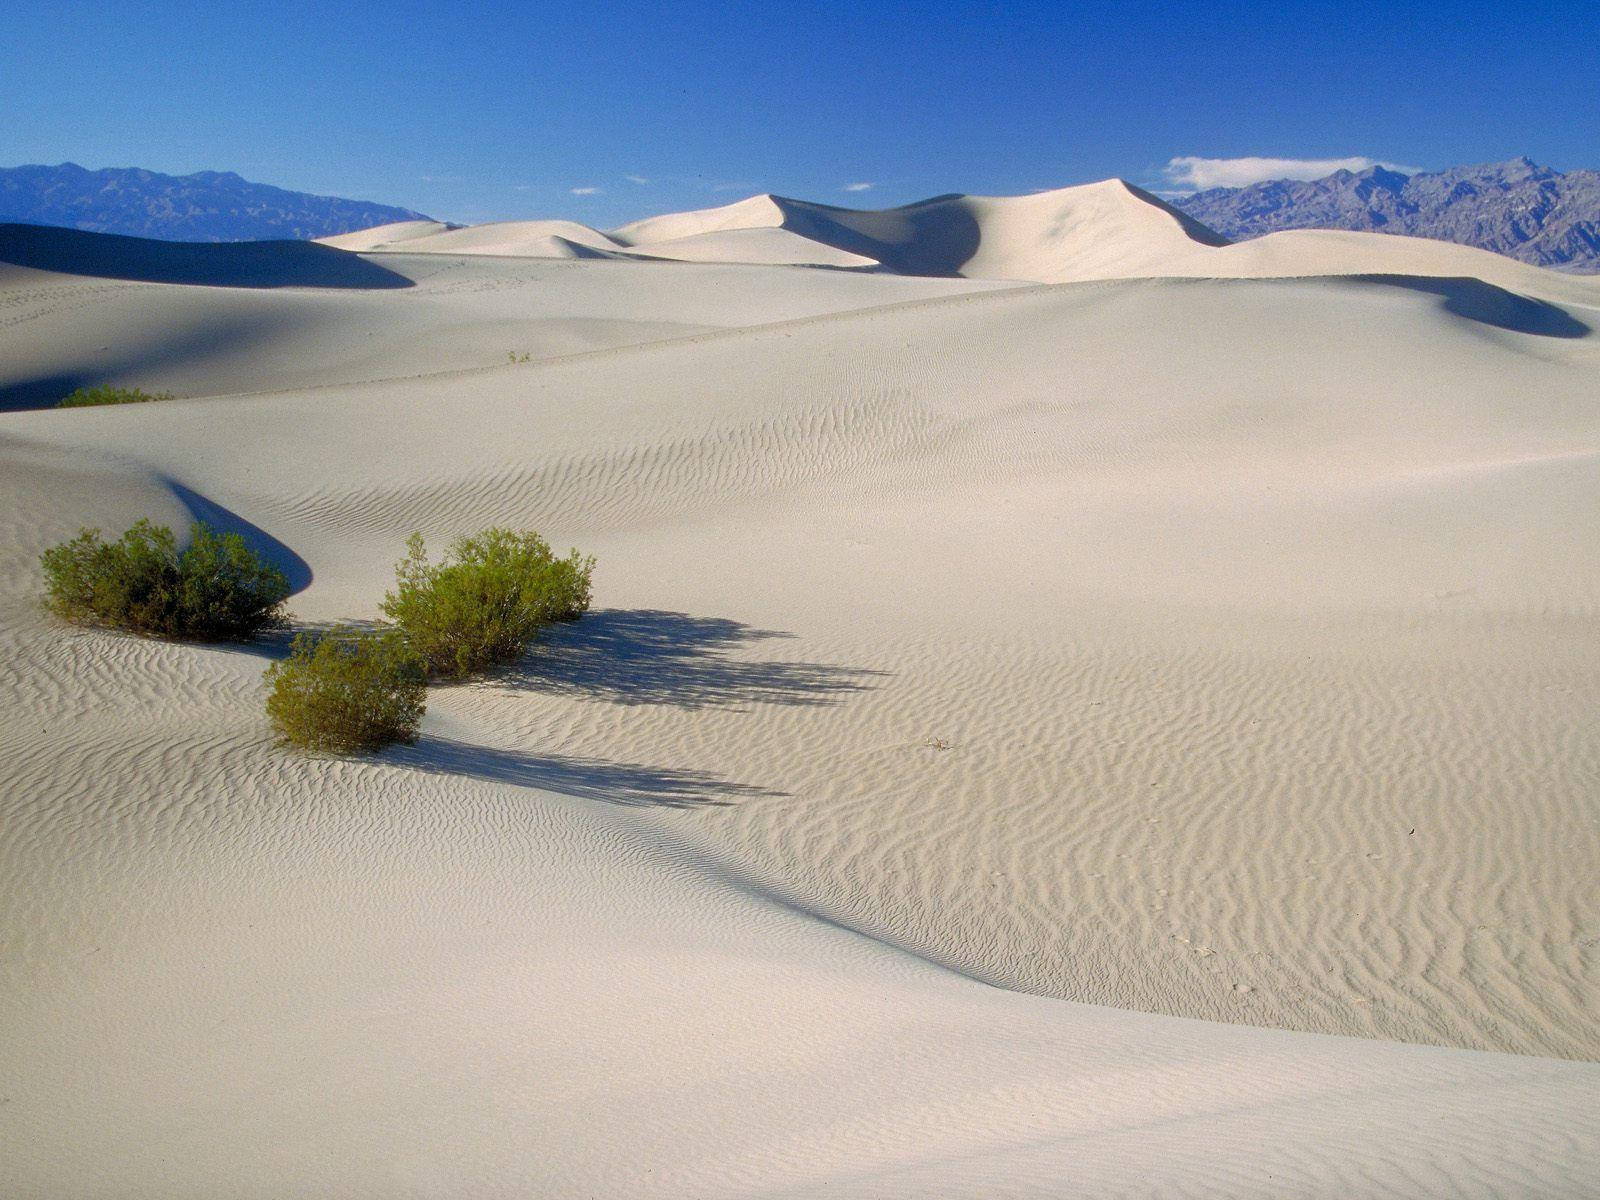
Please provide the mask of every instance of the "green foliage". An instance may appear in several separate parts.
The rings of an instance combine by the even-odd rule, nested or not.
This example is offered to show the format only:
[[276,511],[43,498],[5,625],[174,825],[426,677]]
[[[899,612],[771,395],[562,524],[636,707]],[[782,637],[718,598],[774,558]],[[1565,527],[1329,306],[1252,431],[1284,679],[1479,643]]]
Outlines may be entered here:
[[323,635],[300,634],[295,638],[289,658],[268,668],[264,676],[271,689],[266,705],[269,719],[283,741],[309,750],[342,753],[373,751],[395,742],[413,743],[425,708],[426,675],[422,662],[397,630],[369,633],[338,626]]
[[517,658],[535,638],[540,627],[552,621],[575,619],[589,608],[592,560],[572,550],[566,558],[556,559],[547,543],[535,533],[493,528],[453,542],[444,561],[435,566],[428,562],[420,533],[408,539],[408,556],[397,565],[397,588],[386,596],[381,609],[396,623],[434,676],[459,678]]
[[172,530],[141,519],[116,542],[103,543],[97,530],[83,529],[76,538],[47,550],[40,558],[48,586],[47,606],[57,615],[74,623],[103,625],[155,636],[208,641],[247,639],[284,623],[282,605],[290,590],[284,574],[252,553],[237,534],[219,534],[200,521],[192,526],[190,543],[180,554]]
[[148,402],[174,399],[171,393],[149,394],[138,389],[103,386],[80,388],[58,402],[57,407],[65,408]]

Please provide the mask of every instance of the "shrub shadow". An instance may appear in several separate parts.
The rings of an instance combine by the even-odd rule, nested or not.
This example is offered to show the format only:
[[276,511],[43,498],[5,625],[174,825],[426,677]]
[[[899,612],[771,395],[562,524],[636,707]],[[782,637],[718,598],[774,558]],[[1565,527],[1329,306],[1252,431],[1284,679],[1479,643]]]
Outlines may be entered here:
[[708,774],[589,758],[534,754],[517,750],[493,749],[444,739],[427,738],[412,746],[390,747],[381,757],[395,764],[430,773],[459,775],[487,781],[535,788],[579,798],[637,807],[686,808],[728,806],[741,799],[782,796],[786,793],[736,783]]
[[872,689],[887,672],[800,661],[730,657],[728,652],[752,643],[793,637],[786,633],[754,628],[730,619],[698,617],[678,612],[637,609],[593,610],[577,621],[551,627],[518,666],[494,677],[496,684],[549,694],[602,699],[629,705],[668,705],[687,709],[767,704],[810,706],[833,705],[849,694]]

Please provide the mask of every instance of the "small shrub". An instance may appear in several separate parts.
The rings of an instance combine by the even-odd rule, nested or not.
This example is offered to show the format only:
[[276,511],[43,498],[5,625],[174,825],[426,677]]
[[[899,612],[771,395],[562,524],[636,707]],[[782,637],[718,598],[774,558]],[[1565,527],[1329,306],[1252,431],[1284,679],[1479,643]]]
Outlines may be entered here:
[[397,586],[381,604],[422,658],[431,675],[457,679],[519,657],[546,622],[575,619],[588,609],[593,561],[572,550],[566,558],[556,559],[546,541],[534,533],[495,528],[453,542],[443,562],[430,565],[420,533],[408,540],[408,556],[397,565]]
[[287,659],[268,668],[264,677],[271,689],[266,705],[269,720],[283,741],[309,750],[339,753],[374,751],[394,742],[413,743],[425,708],[426,675],[422,662],[397,630],[369,633],[338,627],[322,635],[299,634]]
[[175,399],[171,393],[150,394],[134,388],[122,388],[103,385],[78,389],[58,402],[57,407],[64,408],[150,402]]
[[141,519],[116,542],[103,543],[97,530],[83,529],[75,539],[48,549],[40,558],[48,586],[47,606],[59,617],[76,623],[102,625],[154,636],[208,641],[247,639],[284,623],[282,604],[291,590],[281,570],[261,561],[236,534],[219,534],[200,521],[192,525],[190,544],[179,553],[172,530]]

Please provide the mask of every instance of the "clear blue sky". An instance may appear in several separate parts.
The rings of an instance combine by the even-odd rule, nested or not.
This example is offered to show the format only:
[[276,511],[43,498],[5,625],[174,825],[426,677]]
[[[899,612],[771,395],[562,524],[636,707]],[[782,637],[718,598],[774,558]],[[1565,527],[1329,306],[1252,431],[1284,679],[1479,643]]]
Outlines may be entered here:
[[1173,157],[1333,159],[1354,156],[1429,168],[1527,155],[1557,168],[1600,167],[1600,0],[1577,3],[1012,3],[897,3],[874,0],[744,3],[272,3],[11,2],[0,35],[0,165],[71,160],[90,167],[137,165],[174,173],[221,168],[289,188],[392,202],[460,221],[561,214],[605,227],[650,212],[723,203],[762,190],[863,207],[896,204],[943,192],[1014,193],[1114,176],[1163,187],[1163,169]]

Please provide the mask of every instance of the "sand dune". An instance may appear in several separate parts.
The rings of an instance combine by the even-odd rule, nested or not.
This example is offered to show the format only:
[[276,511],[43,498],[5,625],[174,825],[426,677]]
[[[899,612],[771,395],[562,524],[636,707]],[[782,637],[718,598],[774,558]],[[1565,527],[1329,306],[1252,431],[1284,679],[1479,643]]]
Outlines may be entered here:
[[[1427,247],[1205,248],[1155,204],[1106,186],[1074,197],[941,201],[893,219],[779,205],[614,232],[624,250],[807,240],[887,264],[1142,274],[1163,244],[1290,278],[1132,278],[1029,287],[850,270],[416,253],[366,258],[414,285],[390,291],[247,291],[21,273],[0,283],[13,385],[122,367],[123,377],[203,397],[121,408],[11,413],[0,419],[0,696],[17,719],[0,731],[0,882],[10,954],[0,966],[0,1126],[17,1195],[1585,1196],[1597,1172],[1600,756],[1598,317],[1580,280],[1464,271]],[[55,627],[38,614],[35,555],[80,526],[193,513],[248,526],[303,564],[302,620],[373,617],[404,537],[521,523],[599,554],[595,610],[496,681],[434,691],[421,743],[364,762],[305,759],[273,749],[260,715],[260,653],[167,645]],[[989,231],[970,252],[943,231],[970,218]],[[559,348],[595,321],[586,353]]]
[[368,252],[391,247],[399,243],[446,232],[456,227],[445,223],[428,220],[414,220],[388,223],[349,233],[314,239],[318,243],[347,251]]
[[[1026,282],[1051,282],[1154,273],[1157,267],[1200,246],[1222,246],[1226,241],[1154,197],[1118,180],[1018,197],[946,196],[891,210],[851,210],[763,194],[716,209],[669,214],[638,221],[604,234],[569,222],[515,222],[409,237],[397,248],[416,253],[457,252],[542,256],[550,251],[543,239],[552,232],[601,250],[626,249],[637,255],[710,261],[778,263],[878,268],[912,276],[958,276]],[[348,235],[336,245],[370,249],[361,235]]]
[[1190,251],[1197,245],[1222,245],[1224,240],[1148,194],[1117,180],[1017,197],[945,196],[896,209],[859,211],[767,197],[783,216],[783,227],[825,244],[875,259],[890,270],[907,274],[1055,282],[1142,274],[1176,254]]
[[1290,231],[1234,245],[1177,209],[1123,180],[1108,181],[1014,197],[947,196],[886,210],[856,210],[761,194],[723,207],[650,217],[605,233],[568,221],[509,222],[459,229],[388,226],[323,241],[345,249],[556,257],[611,254],[708,262],[838,266],[908,275],[1048,283],[1139,277],[1268,278],[1373,274],[1468,279],[1569,304],[1600,306],[1600,284],[1532,267],[1486,251],[1431,240],[1337,231]]
[[363,257],[312,242],[294,241],[223,243],[180,243],[31,225],[0,224],[0,283],[26,282],[32,272],[175,284],[255,288],[389,289],[409,286],[408,280]]
[[1590,307],[1600,306],[1600,286],[1588,279],[1532,266],[1489,251],[1429,239],[1328,230],[1299,230],[1282,232],[1168,261],[1160,274],[1239,278],[1338,276],[1369,274],[1470,279],[1517,292]]
[[761,194],[727,205],[709,209],[666,214],[633,222],[615,229],[611,235],[619,243],[630,246],[641,246],[711,233],[733,230],[783,227],[786,218],[785,201],[772,195]]
[[192,396],[256,393],[296,387],[328,386],[493,367],[526,355],[533,360],[860,308],[992,288],[988,283],[684,264],[569,263],[523,258],[383,255],[356,260],[410,284],[406,288],[338,291],[213,286],[157,289],[134,281],[20,271],[5,295],[4,328],[9,352],[0,360],[0,410],[49,406],[82,385],[110,384]]
[[528,247],[546,244],[552,239],[598,251],[611,252],[620,248],[610,238],[577,222],[561,220],[539,220],[506,222],[450,229],[420,237],[407,237],[403,245],[384,247],[402,249],[406,252],[437,252],[457,254],[487,254],[514,255],[527,252]]
[[877,260],[811,239],[787,229],[774,227],[711,231],[652,243],[636,251],[637,256],[688,261],[869,268],[878,266]]

